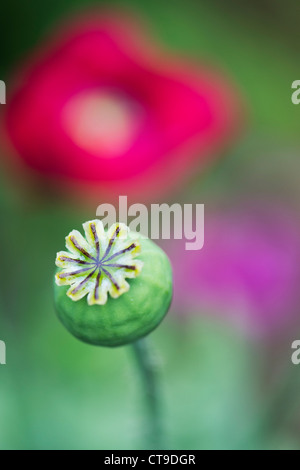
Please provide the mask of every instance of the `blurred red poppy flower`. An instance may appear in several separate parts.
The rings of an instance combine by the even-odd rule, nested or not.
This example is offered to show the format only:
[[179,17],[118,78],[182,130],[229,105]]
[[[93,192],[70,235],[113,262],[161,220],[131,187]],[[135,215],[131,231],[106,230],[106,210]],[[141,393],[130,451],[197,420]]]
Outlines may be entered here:
[[181,313],[212,313],[229,318],[239,327],[251,334],[259,335],[271,332],[283,326],[285,322],[290,322],[297,311],[299,303],[300,259],[299,227],[294,216],[283,208],[269,207],[264,206],[242,211],[229,211],[206,218],[205,229],[205,244],[201,251],[186,251],[176,243],[169,254],[174,265],[175,285],[174,307]]
[[45,176],[58,180],[85,183],[90,187],[105,188],[117,194],[147,193],[153,197],[173,187],[198,164],[215,155],[236,136],[240,121],[240,105],[235,89],[220,74],[205,67],[196,67],[186,61],[173,59],[147,40],[139,28],[137,22],[114,13],[86,18],[73,24],[46,46],[32,59],[24,72],[18,75],[18,84],[6,107],[5,126],[10,141],[20,157],[32,168]]

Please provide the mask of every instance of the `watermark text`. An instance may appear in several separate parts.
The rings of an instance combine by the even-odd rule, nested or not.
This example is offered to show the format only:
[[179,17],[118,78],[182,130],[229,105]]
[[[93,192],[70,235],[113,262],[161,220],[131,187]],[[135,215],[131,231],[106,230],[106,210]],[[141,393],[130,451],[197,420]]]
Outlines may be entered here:
[[0,80],[0,104],[6,104],[6,85],[4,81],[2,80]]
[[0,340],[0,365],[6,365],[6,346],[5,342]]
[[292,103],[295,105],[299,105],[300,103],[300,80],[295,80],[292,84],[292,89],[294,90],[291,97]]
[[97,217],[100,217],[106,229],[118,221],[124,223],[133,231],[139,232],[141,235],[154,240],[162,239],[167,240],[172,238],[177,240],[182,239],[186,240],[185,246],[186,250],[201,250],[204,245],[204,204],[180,204],[176,203],[169,205],[165,203],[161,204],[153,204],[149,207],[143,204],[136,203],[128,207],[127,196],[120,196],[118,211],[113,204],[102,204],[98,206],[96,213]]

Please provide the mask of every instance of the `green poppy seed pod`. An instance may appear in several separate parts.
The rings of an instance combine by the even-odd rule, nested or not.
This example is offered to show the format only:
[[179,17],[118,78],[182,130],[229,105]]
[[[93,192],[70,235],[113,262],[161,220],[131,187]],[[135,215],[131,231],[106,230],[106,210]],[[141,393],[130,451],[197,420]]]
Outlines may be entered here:
[[126,225],[119,223],[114,225],[106,232],[101,221],[95,220],[83,224],[85,238],[75,229],[66,238],[67,251],[57,253],[56,264],[59,268],[55,277],[55,302],[58,315],[65,327],[77,338],[90,344],[112,347],[128,344],[145,336],[157,327],[168,311],[172,297],[172,272],[170,262],[163,250],[150,240],[134,232],[130,232]]

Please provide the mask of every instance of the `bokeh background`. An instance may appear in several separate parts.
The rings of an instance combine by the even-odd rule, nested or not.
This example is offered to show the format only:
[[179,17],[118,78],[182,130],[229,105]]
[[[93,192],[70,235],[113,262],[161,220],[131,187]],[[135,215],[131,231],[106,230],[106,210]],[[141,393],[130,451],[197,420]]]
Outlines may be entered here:
[[[0,367],[0,449],[139,449],[148,447],[145,402],[130,347],[114,349],[94,348],[76,341],[58,322],[53,303],[53,273],[56,252],[62,249],[66,234],[94,216],[97,206],[103,202],[114,202],[119,188],[135,202],[204,203],[206,209],[205,246],[200,252],[185,252],[183,241],[162,242],[174,265],[174,300],[167,319],[151,337],[155,349],[162,396],[162,420],[167,449],[298,449],[300,445],[300,371],[291,364],[291,342],[300,337],[299,298],[300,263],[299,188],[300,108],[291,104],[291,83],[299,77],[299,6],[297,0],[265,0],[246,2],[230,0],[154,2],[129,0],[125,1],[54,0],[48,3],[31,0],[26,2],[2,1],[0,32],[1,53],[0,78],[7,83],[7,105],[1,105],[1,176],[0,195],[1,227],[0,338],[7,344],[7,365]],[[104,51],[100,72],[96,40],[91,35],[83,52],[90,76],[77,83],[72,77],[80,53],[71,47],[63,49],[63,32],[67,35],[71,18],[76,18],[75,37],[89,10],[103,22],[109,33],[119,37],[115,52]],[[93,89],[105,74],[105,96],[95,95],[82,95],[69,114],[67,141],[60,128],[57,97]],[[89,165],[87,152],[95,153],[102,146],[92,181],[73,169],[78,165]],[[121,24],[125,19],[137,28],[131,40]],[[211,91],[202,82],[207,70],[213,70]],[[205,105],[211,115],[206,124],[198,124]],[[124,48],[130,51],[131,61],[123,63],[119,51]],[[111,166],[125,166],[116,179],[111,176]],[[112,28],[103,8],[121,23]],[[106,126],[101,125],[101,137],[98,141],[99,106]],[[128,151],[133,137],[140,140],[134,154]],[[157,76],[168,77],[170,87],[161,87]],[[144,148],[149,162],[145,166],[140,150]],[[175,87],[168,101],[165,90]],[[56,58],[51,57],[51,47],[56,48]],[[184,83],[180,92],[173,83]],[[150,61],[156,74],[148,71]],[[146,29],[147,47],[142,41]],[[49,83],[42,83],[45,71]],[[197,103],[198,91],[204,101]],[[140,99],[140,108],[131,105]],[[127,166],[136,170],[127,174]],[[219,93],[221,99],[211,104]]]

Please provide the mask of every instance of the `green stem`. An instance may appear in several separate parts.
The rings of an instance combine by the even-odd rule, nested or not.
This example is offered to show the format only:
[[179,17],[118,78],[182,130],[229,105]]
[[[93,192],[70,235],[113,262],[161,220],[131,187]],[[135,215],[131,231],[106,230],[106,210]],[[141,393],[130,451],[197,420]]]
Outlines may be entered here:
[[137,364],[139,368],[143,384],[146,403],[148,410],[148,422],[149,444],[150,449],[163,449],[162,439],[161,416],[160,397],[157,378],[157,367],[154,360],[152,351],[147,339],[142,339],[132,344],[133,349]]

